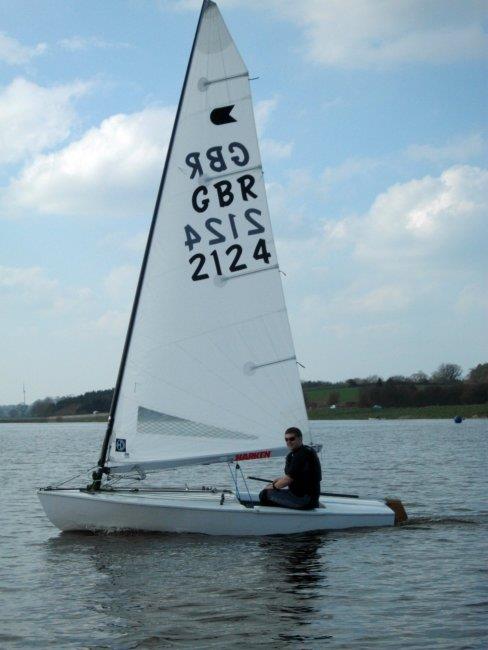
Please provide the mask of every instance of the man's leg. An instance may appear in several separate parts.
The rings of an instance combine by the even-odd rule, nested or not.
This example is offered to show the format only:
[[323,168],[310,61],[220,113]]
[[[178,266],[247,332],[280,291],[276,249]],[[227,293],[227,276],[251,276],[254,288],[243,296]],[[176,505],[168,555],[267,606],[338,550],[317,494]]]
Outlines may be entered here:
[[261,505],[271,505],[269,501],[268,500],[268,494],[271,490],[264,489],[260,492],[259,497],[260,506]]
[[296,509],[311,509],[311,497],[309,496],[299,497],[293,494],[288,490],[281,490],[274,489],[270,490],[263,490],[260,494],[260,504],[268,506]]

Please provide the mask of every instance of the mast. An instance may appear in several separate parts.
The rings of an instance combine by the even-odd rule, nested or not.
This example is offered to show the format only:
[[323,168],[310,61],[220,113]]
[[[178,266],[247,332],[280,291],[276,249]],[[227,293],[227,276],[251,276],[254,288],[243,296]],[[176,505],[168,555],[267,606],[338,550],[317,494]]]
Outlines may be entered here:
[[93,475],[94,480],[93,489],[99,489],[102,474],[107,472],[105,465],[110,439],[112,432],[117,405],[134,326],[141,292],[155,228],[169,163],[171,157],[174,139],[176,134],[182,105],[195,48],[203,17],[208,7],[212,4],[211,0],[203,0],[198,22],[186,71],[169,145],[161,180],[158,192],[150,228],[134,300],[119,369],[110,410],[107,427],[98,464],[99,469]]

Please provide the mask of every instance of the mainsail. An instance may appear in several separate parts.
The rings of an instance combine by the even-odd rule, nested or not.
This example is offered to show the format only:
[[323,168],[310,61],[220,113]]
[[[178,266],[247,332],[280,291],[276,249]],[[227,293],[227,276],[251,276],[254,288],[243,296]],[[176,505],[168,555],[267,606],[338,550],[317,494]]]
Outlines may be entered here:
[[309,430],[270,223],[247,70],[214,2],[204,1],[178,111],[142,270],[125,348],[103,458],[110,471],[176,466],[196,462],[263,457],[283,452],[283,431],[290,426],[300,426],[309,442]]

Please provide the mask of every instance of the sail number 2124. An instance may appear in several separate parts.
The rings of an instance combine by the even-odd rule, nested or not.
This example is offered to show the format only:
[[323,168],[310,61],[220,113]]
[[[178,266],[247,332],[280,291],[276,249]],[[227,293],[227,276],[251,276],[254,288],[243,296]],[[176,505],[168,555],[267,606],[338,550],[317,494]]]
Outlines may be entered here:
[[[185,240],[184,244],[190,253],[189,262],[193,281],[203,280],[229,273],[245,272],[249,265],[255,267],[253,260],[266,264],[270,263],[271,254],[267,248],[262,211],[253,206],[242,211],[236,209],[235,203],[251,205],[259,199],[255,176],[251,173],[254,168],[248,168],[251,159],[248,148],[242,143],[235,141],[224,147],[219,145],[211,147],[204,154],[197,151],[189,153],[184,160],[191,171],[190,181],[197,176],[199,180],[198,186],[192,189],[191,202],[193,213],[199,215],[198,224],[184,226]],[[218,174],[211,179],[216,181],[208,185],[200,180],[204,175]],[[200,246],[206,249],[205,253],[197,251]],[[209,247],[217,247],[208,252]],[[230,213],[234,209],[238,214]],[[220,174],[228,176],[223,179]]]
[[[250,208],[244,211],[244,219],[239,220],[235,214],[228,214],[225,220],[213,217],[205,219],[199,232],[191,225],[185,225],[185,245],[190,253],[204,238],[210,246],[237,240],[240,235],[248,236],[259,235],[265,232],[265,228],[260,222],[261,210]],[[189,258],[189,262],[193,269],[192,280],[197,281],[207,279],[211,276],[205,271],[211,271],[220,276],[227,272],[231,273],[245,271],[248,267],[246,256],[241,245],[237,243],[233,243],[220,252],[214,250],[207,256],[202,253],[196,253]],[[266,240],[261,237],[256,241],[252,255],[252,259],[268,264],[272,254],[267,250]]]

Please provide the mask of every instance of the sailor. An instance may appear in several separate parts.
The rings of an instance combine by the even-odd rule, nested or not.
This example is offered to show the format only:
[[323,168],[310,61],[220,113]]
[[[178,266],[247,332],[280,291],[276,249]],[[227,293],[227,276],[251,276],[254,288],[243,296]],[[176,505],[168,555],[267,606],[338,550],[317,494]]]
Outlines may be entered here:
[[302,432],[296,426],[286,429],[285,439],[289,452],[286,458],[284,475],[276,479],[260,492],[260,505],[298,509],[312,509],[318,506],[320,491],[320,482],[322,477],[320,461],[314,449],[303,444]]

